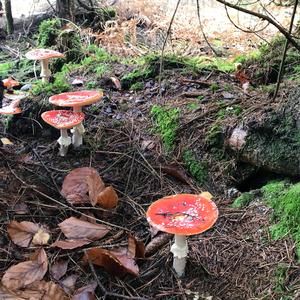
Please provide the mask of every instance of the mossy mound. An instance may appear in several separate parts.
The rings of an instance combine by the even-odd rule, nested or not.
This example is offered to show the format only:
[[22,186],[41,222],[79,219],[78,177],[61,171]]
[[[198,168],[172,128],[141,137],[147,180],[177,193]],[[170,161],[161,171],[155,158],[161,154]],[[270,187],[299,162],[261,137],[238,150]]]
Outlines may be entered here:
[[262,188],[263,198],[269,206],[270,205],[273,209],[272,220],[271,220],[273,224],[270,228],[270,232],[272,237],[276,240],[283,238],[289,235],[292,236],[296,243],[296,251],[299,263],[300,261],[300,222],[299,224],[300,216],[300,207],[299,203],[300,195],[300,183],[294,184],[295,185],[282,181],[277,182],[272,182],[268,184]]
[[262,109],[256,114],[251,114],[244,118],[243,123],[240,127],[246,132],[245,142],[241,149],[235,149],[238,153],[238,158],[243,161],[272,172],[290,176],[300,176],[300,116],[298,108],[300,107],[300,89],[297,88],[290,93],[290,97],[283,105],[271,108]]
[[247,192],[236,198],[230,207],[237,208],[243,208],[249,205],[253,201],[259,199],[272,208],[272,212],[270,221],[271,223],[269,230],[271,236],[274,240],[278,240],[290,236],[293,238],[296,244],[296,253],[299,263],[300,261],[300,207],[299,203],[300,195],[300,182],[293,184],[287,181],[272,181],[261,188],[259,193]]
[[[251,77],[256,83],[265,85],[272,84],[277,82],[278,73],[281,62],[286,39],[282,36],[276,36],[270,43],[266,43],[262,45],[259,49],[247,57],[239,61],[244,62],[246,66],[249,66],[252,71]],[[300,79],[300,68],[299,70],[300,57],[299,52],[291,46],[289,46],[286,57],[284,67],[284,74],[288,77],[292,79]]]

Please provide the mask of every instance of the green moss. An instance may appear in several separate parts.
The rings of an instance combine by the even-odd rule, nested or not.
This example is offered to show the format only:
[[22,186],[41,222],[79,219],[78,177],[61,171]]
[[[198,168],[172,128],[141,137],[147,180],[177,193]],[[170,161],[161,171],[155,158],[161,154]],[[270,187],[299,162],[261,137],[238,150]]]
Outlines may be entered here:
[[88,82],[86,84],[86,88],[88,89],[92,89],[96,88],[97,84],[97,82],[93,81]]
[[130,87],[134,84],[138,82],[141,82],[146,79],[155,77],[157,74],[158,70],[155,66],[147,65],[146,66],[139,68],[134,69],[133,71],[125,75],[121,78],[121,84],[124,89],[126,89]]
[[144,86],[145,85],[141,82],[135,82],[137,83],[132,84],[130,88],[130,90],[135,91],[143,90]]
[[222,129],[219,121],[217,120],[211,125],[205,137],[205,143],[210,146],[213,147],[220,147],[222,144]]
[[169,108],[169,109],[161,106],[155,105],[154,105],[151,110],[151,114],[155,122],[155,132],[159,133],[163,141],[166,151],[169,152],[173,150],[175,141],[176,140],[177,132],[179,125],[179,121],[180,109],[176,108]]
[[298,259],[300,262],[300,222],[299,224],[300,216],[300,207],[299,203],[300,193],[300,183],[292,185],[288,184],[282,181],[280,182],[272,182],[268,184],[262,188],[263,193],[263,197],[267,204],[273,208],[272,222],[274,223],[270,228],[270,232],[273,239],[277,240],[283,238],[288,235],[291,235],[294,239],[296,243],[296,250]]
[[249,205],[252,200],[253,202],[254,198],[255,198],[253,193],[249,192],[247,193],[243,193],[242,195],[235,199],[235,200],[231,205],[232,208],[243,208]]
[[219,91],[219,85],[217,83],[212,83],[214,84],[211,84],[210,89],[214,94],[218,89]]
[[200,96],[197,96],[197,99],[200,101],[202,101],[206,98],[202,95],[198,95]]
[[12,62],[7,62],[5,63],[1,63],[0,66],[0,77],[7,77],[10,73],[14,65],[14,63]]
[[55,18],[56,19],[43,20],[39,26],[38,41],[38,47],[42,48],[45,47],[50,47],[54,45],[55,45],[56,40],[60,33],[61,33],[62,27],[61,21],[59,19]]
[[275,281],[276,279],[275,286],[275,291],[278,292],[282,292],[286,289],[284,288],[287,277],[287,266],[283,264],[280,264],[277,268],[275,274]]
[[194,153],[193,152],[189,150],[185,150],[183,154],[183,160],[185,167],[192,176],[196,179],[199,184],[203,184],[207,179],[208,173],[206,168],[204,164],[198,160]]
[[190,103],[189,104],[188,102],[187,107],[189,110],[194,110],[198,108],[199,106],[199,104],[194,102]]
[[96,75],[101,77],[102,76],[107,72],[109,71],[109,69],[108,65],[104,64],[102,64],[98,66],[95,69]]

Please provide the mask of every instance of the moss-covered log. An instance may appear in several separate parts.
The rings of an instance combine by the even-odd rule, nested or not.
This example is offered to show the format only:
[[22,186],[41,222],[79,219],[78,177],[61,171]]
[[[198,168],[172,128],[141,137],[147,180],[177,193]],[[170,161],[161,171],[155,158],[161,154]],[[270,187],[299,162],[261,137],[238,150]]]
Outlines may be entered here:
[[243,161],[270,171],[276,173],[291,176],[300,176],[300,89],[296,89],[291,95],[287,102],[282,106],[276,109],[266,109],[259,114],[253,116],[231,131],[226,142],[229,147],[237,154],[239,160]]

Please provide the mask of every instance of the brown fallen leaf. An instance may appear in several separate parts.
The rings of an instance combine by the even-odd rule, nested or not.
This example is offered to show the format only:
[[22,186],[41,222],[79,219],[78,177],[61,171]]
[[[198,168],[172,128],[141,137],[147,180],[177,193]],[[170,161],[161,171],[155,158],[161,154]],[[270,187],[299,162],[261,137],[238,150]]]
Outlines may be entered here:
[[68,266],[68,261],[66,260],[58,260],[52,265],[51,265],[50,269],[50,273],[55,280],[59,280],[61,278],[66,274]]
[[48,265],[48,260],[44,249],[39,249],[35,254],[32,260],[23,262],[18,264],[11,267],[7,270],[2,278],[2,284],[7,288],[13,290],[19,289],[24,287],[36,281],[42,280],[44,276],[47,271]]
[[74,239],[72,240],[81,239],[87,239],[93,241],[97,240],[105,236],[111,229],[111,228],[105,225],[99,224],[93,224],[89,222],[80,220],[80,219],[73,217],[71,217],[58,224],[61,230],[68,239]]
[[67,277],[63,280],[60,282],[62,286],[62,287],[66,293],[70,295],[71,293],[72,295],[75,290],[75,285],[77,280],[79,276],[75,274],[73,274]]
[[108,209],[113,208],[117,205],[118,201],[118,196],[112,186],[107,186],[103,191],[98,194],[97,199],[95,204],[91,203],[94,205],[97,203],[98,204],[102,207]]
[[170,165],[161,166],[161,171],[173,177],[186,184],[190,183],[189,182],[189,180],[184,170],[181,166],[174,164],[168,164]]
[[[50,236],[46,229],[39,225],[32,222],[25,221],[19,222],[15,221],[11,221],[8,226],[8,229],[7,229],[9,237],[11,238],[13,242],[19,246],[24,247],[28,247],[32,241],[35,245],[42,245],[47,244],[48,240],[49,240]],[[34,243],[33,241],[34,238]]]
[[95,215],[91,212],[87,211],[86,210],[85,215],[81,215],[80,218],[80,220],[89,222],[93,224],[96,224]]
[[18,202],[12,203],[11,203],[10,207],[9,205],[9,210],[13,211],[16,214],[20,215],[24,214],[28,214],[29,213],[29,209],[26,203],[25,203],[21,201],[16,201]]
[[96,299],[94,294],[97,286],[97,282],[95,281],[94,281],[88,285],[82,287],[76,290],[71,300],[94,300]]
[[12,291],[8,289],[3,286],[0,286],[0,299],[3,300],[68,300],[69,298],[59,286],[52,282],[37,281],[25,287],[25,290]]
[[143,258],[145,254],[145,248],[143,243],[138,241],[131,235],[129,235],[128,242],[128,247],[121,247],[113,250],[109,250],[98,248],[92,248],[86,251],[83,260],[86,262],[90,261],[92,263],[103,267],[111,274],[116,276],[123,277],[127,272],[138,277],[139,269],[135,261],[135,257]]
[[131,256],[139,258],[145,258],[145,246],[143,242],[137,240],[134,236],[130,235],[129,234],[128,241],[128,251],[130,252]]
[[50,245],[50,247],[57,247],[65,250],[69,250],[81,247],[88,244],[92,242],[91,240],[83,239],[80,239],[76,240],[59,240]]
[[128,273],[138,277],[139,270],[134,258],[130,254],[127,247],[121,247],[123,248],[118,248],[114,250],[108,250],[100,248],[92,248],[87,250],[83,259],[86,262],[90,261],[92,263],[96,265],[101,266],[105,268],[107,272],[114,276],[121,277],[125,276],[127,272]]
[[[66,199],[70,203],[74,205],[84,203],[90,203],[90,198],[95,197],[95,194],[99,194],[104,188],[104,184],[96,169],[88,167],[83,167],[81,168],[77,168],[71,171],[65,178],[62,187],[61,193]],[[88,180],[93,181],[93,190],[89,192]]]

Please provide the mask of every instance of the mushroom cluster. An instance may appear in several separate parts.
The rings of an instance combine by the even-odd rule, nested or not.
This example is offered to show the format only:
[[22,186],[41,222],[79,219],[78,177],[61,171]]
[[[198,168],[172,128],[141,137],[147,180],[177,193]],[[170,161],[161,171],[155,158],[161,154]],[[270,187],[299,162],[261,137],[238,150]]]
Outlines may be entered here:
[[[43,120],[50,125],[61,130],[61,135],[57,142],[60,144],[60,150],[59,152],[61,156],[65,156],[69,145],[73,143],[74,149],[82,145],[83,139],[83,134],[85,131],[82,122],[84,119],[84,115],[82,111],[82,107],[99,101],[102,97],[103,93],[99,91],[84,90],[80,91],[67,92],[56,95],[54,95],[49,98],[49,102],[54,105],[62,107],[69,107],[73,108],[73,111],[67,110],[57,110],[44,112],[42,115]],[[70,129],[73,134],[72,139],[68,136],[67,129]]]
[[[83,134],[85,131],[82,122],[84,119],[84,115],[82,112],[82,106],[89,105],[98,101],[103,97],[103,93],[99,91],[84,90],[82,91],[77,91],[67,92],[52,96],[49,98],[49,102],[54,105],[61,107],[69,107],[73,108],[73,111],[64,110],[50,111],[44,112],[41,117],[45,122],[61,131],[61,135],[58,141],[60,148],[59,152],[61,156],[65,156],[69,145],[73,143],[74,149],[83,144]],[[28,59],[41,61],[41,72],[42,82],[47,83],[51,75],[51,71],[49,69],[49,58],[63,58],[65,54],[49,49],[34,49],[26,53],[26,58]],[[68,129],[71,129],[72,135],[73,133],[72,140],[68,135]]]
[[[19,86],[19,82],[9,77],[9,78],[2,80],[0,86],[1,90],[0,99],[0,115],[11,115],[20,114],[22,111],[20,107],[19,108],[20,100],[26,97],[27,96],[26,94],[14,93],[13,87],[18,86]],[[3,107],[2,103],[3,97],[7,100],[11,100],[11,102],[7,105]],[[3,91],[6,90],[6,92]]]

